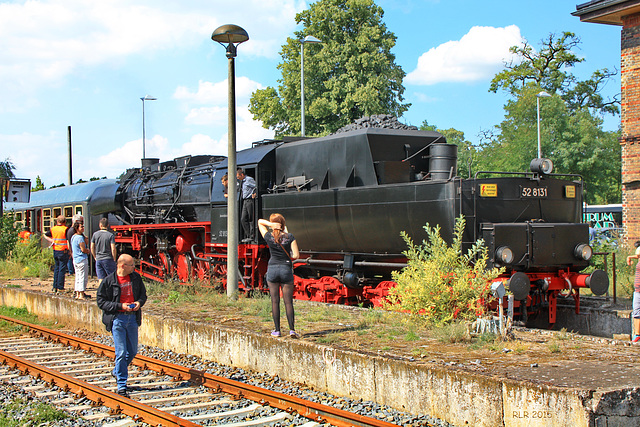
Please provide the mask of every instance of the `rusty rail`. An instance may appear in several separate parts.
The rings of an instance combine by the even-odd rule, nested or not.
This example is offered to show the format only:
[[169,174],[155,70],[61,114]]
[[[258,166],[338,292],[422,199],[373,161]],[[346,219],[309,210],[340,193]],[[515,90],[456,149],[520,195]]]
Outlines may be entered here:
[[86,397],[99,405],[103,405],[114,409],[114,413],[122,413],[137,421],[143,421],[151,425],[174,426],[195,427],[199,425],[144,404],[121,396],[117,394],[53,370],[0,350],[0,359],[9,366],[19,370],[25,374],[34,376],[59,387],[78,396]]
[[[238,398],[245,398],[289,412],[296,412],[300,415],[321,423],[329,423],[338,427],[391,427],[397,425],[306,400],[296,397],[250,385],[197,370],[140,355],[136,355],[131,364],[150,370],[198,385],[202,385],[218,392],[228,393]],[[80,349],[113,358],[115,354],[113,347],[90,341],[5,316],[0,316],[0,319],[15,323],[29,328],[36,335]],[[121,402],[130,400],[104,390],[105,395],[116,402],[127,415],[133,416],[125,410],[125,405]],[[140,412],[146,405],[136,403],[134,408]],[[195,424],[162,424],[166,425],[197,425]],[[79,382],[71,377],[67,377],[75,382]],[[85,392],[88,398],[92,399],[89,394]],[[52,381],[58,381],[53,376]]]

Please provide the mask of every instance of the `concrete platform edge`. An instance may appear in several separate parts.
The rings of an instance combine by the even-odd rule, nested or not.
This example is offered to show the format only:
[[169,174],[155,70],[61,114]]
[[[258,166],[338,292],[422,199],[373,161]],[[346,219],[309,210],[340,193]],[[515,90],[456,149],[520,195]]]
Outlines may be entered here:
[[[333,394],[376,402],[413,413],[424,413],[440,418],[456,425],[495,426],[640,426],[640,389],[600,390],[568,389],[516,381],[468,372],[454,368],[411,362],[319,345],[302,340],[276,339],[264,334],[236,330],[224,326],[174,319],[168,322],[164,316],[150,313],[146,310],[140,332],[140,343],[195,355],[221,363],[280,376],[286,380],[302,383]],[[54,319],[67,325],[102,333],[107,333],[101,321],[101,312],[93,301],[78,301],[51,295],[14,288],[0,287],[0,304],[13,307],[23,307],[43,318]]]

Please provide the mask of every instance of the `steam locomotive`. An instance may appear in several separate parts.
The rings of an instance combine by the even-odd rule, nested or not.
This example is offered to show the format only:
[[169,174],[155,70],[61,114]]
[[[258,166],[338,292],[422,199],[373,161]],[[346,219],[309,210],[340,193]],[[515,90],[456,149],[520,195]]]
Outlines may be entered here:
[[[479,172],[467,179],[456,176],[457,148],[437,132],[365,128],[318,138],[259,142],[237,154],[237,165],[256,180],[258,195],[255,205],[255,220],[277,212],[284,215],[302,253],[295,267],[295,298],[343,304],[380,304],[392,285],[391,272],[405,266],[403,230],[416,242],[426,239],[425,224],[440,225],[442,238],[451,241],[457,216],[465,216],[464,245],[470,245],[482,237],[489,250],[490,266],[506,267],[506,273],[499,279],[514,296],[517,311],[522,315],[548,305],[550,325],[555,323],[557,295],[573,296],[579,309],[580,288],[588,288],[598,296],[608,291],[608,275],[599,269],[590,274],[579,273],[588,266],[592,253],[588,240],[588,225],[582,223],[583,181],[578,175],[552,175],[548,161],[536,158],[529,173]],[[227,202],[221,177],[228,172],[227,158],[215,156],[184,156],[167,162],[144,158],[142,168],[129,169],[119,180],[96,188],[89,203],[93,215],[114,215],[123,225],[113,226],[121,252],[129,252],[139,260],[139,272],[147,278],[162,281],[175,277],[186,283],[195,279],[225,284],[227,269]],[[240,290],[266,289],[265,276],[269,254],[261,236],[239,245]]]

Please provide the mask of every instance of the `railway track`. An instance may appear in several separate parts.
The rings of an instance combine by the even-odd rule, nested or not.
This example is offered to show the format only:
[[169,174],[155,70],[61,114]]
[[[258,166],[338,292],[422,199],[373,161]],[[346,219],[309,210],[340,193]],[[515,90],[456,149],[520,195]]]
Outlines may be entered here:
[[[39,396],[60,396],[60,390],[53,390],[54,386],[66,392],[62,398],[54,399],[55,404],[90,421],[100,421],[113,426],[135,425],[141,422],[153,425],[172,426],[226,425],[244,426],[296,424],[311,427],[321,424],[339,426],[367,426],[386,427],[394,424],[262,388],[206,373],[202,371],[139,355],[135,357],[130,368],[130,399],[115,393],[115,381],[112,375],[114,348],[0,315],[2,320],[19,324],[28,328],[32,336],[0,339],[0,379],[12,382]],[[33,377],[49,384],[34,384]],[[296,419],[296,414],[306,420]]]

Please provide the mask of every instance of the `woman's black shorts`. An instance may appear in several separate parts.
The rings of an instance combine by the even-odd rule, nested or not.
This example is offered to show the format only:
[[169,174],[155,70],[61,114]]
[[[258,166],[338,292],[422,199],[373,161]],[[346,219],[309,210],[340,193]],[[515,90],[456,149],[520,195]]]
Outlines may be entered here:
[[274,283],[289,284],[294,282],[293,271],[291,265],[285,265],[279,264],[277,265],[269,265],[266,276],[266,280],[269,282]]

